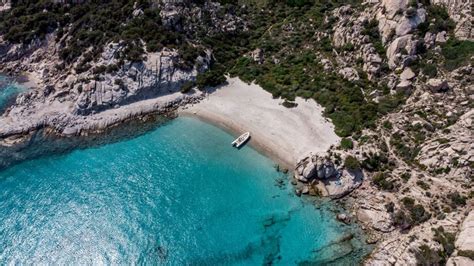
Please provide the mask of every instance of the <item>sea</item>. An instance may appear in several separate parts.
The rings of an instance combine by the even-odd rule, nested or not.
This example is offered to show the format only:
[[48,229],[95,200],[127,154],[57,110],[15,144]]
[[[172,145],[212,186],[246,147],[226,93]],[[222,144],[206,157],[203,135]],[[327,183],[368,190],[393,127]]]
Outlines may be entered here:
[[[334,216],[342,210],[334,202],[317,198],[296,196],[288,174],[277,171],[274,162],[247,145],[241,149],[234,149],[230,144],[235,137],[219,128],[191,117],[178,117],[138,136],[110,143],[75,149],[59,154],[48,154],[16,164],[0,171],[0,264],[121,265],[260,265],[264,264],[283,265],[358,265],[371,250],[357,224],[346,225],[337,221]],[[0,103],[5,98],[0,88]]]

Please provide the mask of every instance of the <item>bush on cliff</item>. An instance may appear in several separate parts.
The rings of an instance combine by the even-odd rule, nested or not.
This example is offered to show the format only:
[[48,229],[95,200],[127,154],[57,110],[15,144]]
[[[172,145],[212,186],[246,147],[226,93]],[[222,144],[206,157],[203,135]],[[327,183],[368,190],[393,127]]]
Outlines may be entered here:
[[344,166],[348,169],[354,171],[352,170],[356,170],[360,169],[360,164],[358,160],[355,157],[351,156],[347,156],[344,162]]
[[341,148],[345,150],[349,150],[353,148],[353,144],[352,140],[347,138],[343,138],[341,141]]

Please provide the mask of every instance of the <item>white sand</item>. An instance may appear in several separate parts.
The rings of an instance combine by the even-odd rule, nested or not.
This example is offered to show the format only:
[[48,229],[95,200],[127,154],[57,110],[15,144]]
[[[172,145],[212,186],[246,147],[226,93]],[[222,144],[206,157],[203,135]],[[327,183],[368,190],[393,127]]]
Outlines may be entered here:
[[271,94],[254,84],[249,85],[236,78],[230,78],[227,85],[219,88],[208,96],[208,98],[193,106],[189,106],[180,111],[180,115],[188,115],[195,116],[231,131],[236,136],[246,131],[250,131],[252,138],[249,144],[270,156],[275,160],[289,167],[293,167],[299,159],[312,153],[323,153],[333,144],[337,144],[340,139],[334,132],[334,126],[324,118],[322,114],[323,108],[312,100],[296,99],[297,107],[293,108],[287,108],[281,105],[282,99],[273,99]]

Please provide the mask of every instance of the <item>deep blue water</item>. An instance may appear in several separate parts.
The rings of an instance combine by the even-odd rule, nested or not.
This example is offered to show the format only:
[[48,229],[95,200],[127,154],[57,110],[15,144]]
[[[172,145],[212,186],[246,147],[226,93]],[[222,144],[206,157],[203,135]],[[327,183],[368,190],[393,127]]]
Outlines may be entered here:
[[[0,264],[93,264],[236,265],[259,265],[270,262],[280,265],[291,265],[306,261],[322,264],[343,255],[344,260],[336,263],[357,264],[366,251],[357,238],[338,246],[334,242],[357,229],[336,222],[329,203],[316,204],[295,196],[286,176],[275,171],[273,162],[248,146],[238,151],[229,145],[233,137],[220,129],[192,118],[178,118],[144,135],[132,139],[88,149],[76,150],[66,154],[49,156],[21,163],[0,172]],[[278,180],[283,180],[283,186],[278,185]]]
[[5,109],[6,105],[12,101],[17,95],[25,90],[23,87],[11,81],[11,80],[4,76],[0,75],[0,112]]

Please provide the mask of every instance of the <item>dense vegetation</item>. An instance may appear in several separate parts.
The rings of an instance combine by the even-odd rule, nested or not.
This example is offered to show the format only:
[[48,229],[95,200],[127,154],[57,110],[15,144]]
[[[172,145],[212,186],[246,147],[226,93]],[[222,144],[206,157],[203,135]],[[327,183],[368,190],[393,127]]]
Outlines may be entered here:
[[422,45],[417,49],[419,54],[421,54],[421,58],[413,63],[412,67],[416,71],[420,70],[426,76],[432,78],[436,76],[438,72],[436,65],[442,65],[446,70],[451,71],[459,67],[473,62],[472,57],[474,54],[474,42],[467,40],[457,40],[454,35],[455,23],[450,17],[445,7],[438,5],[431,5],[427,4],[427,17],[426,21],[418,25],[417,33],[422,36],[429,32],[435,34],[446,31],[449,39],[446,43],[441,45],[442,51],[441,53],[442,57],[436,57],[432,51],[427,51]]
[[[320,30],[330,32],[331,25],[323,23],[323,19],[327,12],[337,6],[336,2],[317,2],[305,8],[295,8],[289,12],[287,8],[280,11],[277,9],[273,12],[276,18],[283,17],[259,37],[251,43],[251,48],[259,48],[263,50],[265,59],[263,63],[257,62],[249,57],[240,57],[230,71],[231,75],[238,76],[248,82],[254,81],[276,97],[281,97],[292,102],[297,96],[309,99],[313,99],[325,107],[325,114],[331,118],[336,127],[336,133],[341,136],[348,136],[364,128],[373,126],[380,114],[386,113],[400,104],[403,100],[403,95],[385,95],[378,104],[365,98],[364,93],[376,89],[389,93],[384,87],[369,81],[364,73],[360,72],[361,79],[357,81],[348,81],[333,73],[324,71],[322,64],[319,62],[317,54],[324,54],[331,58],[332,47],[329,38],[319,39],[315,32]],[[329,17],[333,22],[339,18]],[[377,25],[370,25],[372,31]],[[380,39],[378,35],[372,34],[376,38]]]
[[[183,35],[177,32],[166,29],[161,23],[160,10],[156,8],[148,1],[88,1],[82,4],[74,5],[55,4],[50,1],[42,0],[40,1],[21,1],[14,3],[11,12],[1,14],[0,31],[8,41],[27,44],[36,39],[42,39],[47,34],[56,31],[56,37],[61,45],[60,57],[67,63],[71,63],[81,56],[84,57],[75,70],[81,72],[91,68],[88,63],[96,58],[102,51],[105,44],[114,41],[121,41],[125,42],[125,48],[120,56],[122,60],[137,61],[142,60],[145,51],[141,41],[146,42],[146,51],[151,52],[157,51],[164,47],[180,49],[184,68],[193,63],[196,55],[200,51],[190,46]],[[133,17],[134,6],[143,10],[144,15]],[[61,38],[67,34],[67,38]]]
[[[192,31],[169,29],[161,23],[160,11],[152,1],[143,0],[137,1],[116,0],[110,1],[93,0],[77,5],[54,4],[47,0],[34,1],[28,0],[15,2],[11,11],[0,15],[0,32],[7,41],[27,44],[54,32],[61,45],[60,57],[65,61],[61,68],[76,62],[76,73],[90,70],[90,62],[96,59],[107,43],[120,41],[126,46],[118,56],[121,64],[126,61],[141,61],[146,52],[158,51],[165,47],[178,49],[181,57],[179,64],[181,68],[190,68],[194,65],[196,57],[206,49],[212,49],[214,59],[210,70],[198,76],[195,83],[186,84],[182,91],[188,91],[194,86],[201,88],[218,85],[225,81],[224,75],[229,73],[233,76],[238,76],[246,82],[256,82],[275,97],[285,99],[285,106],[293,108],[295,96],[315,100],[325,108],[325,113],[335,124],[337,135],[349,136],[367,127],[373,127],[377,118],[397,107],[404,99],[404,94],[390,95],[389,90],[382,85],[370,81],[358,66],[360,81],[349,81],[332,72],[325,72],[319,60],[321,55],[332,59],[333,48],[329,37],[318,38],[317,31],[331,33],[331,27],[340,18],[328,16],[330,11],[343,4],[360,5],[360,0],[343,1],[339,0],[326,1],[320,0],[243,0],[239,1],[217,0],[223,5],[219,12],[244,17],[248,24],[249,31],[221,32],[211,32],[206,30],[214,25],[207,10],[203,9],[202,19],[191,22],[197,25]],[[472,43],[453,41],[447,43],[443,49],[446,68],[461,66],[472,53]],[[443,9],[434,6],[429,8],[429,17],[435,20],[435,25],[425,24],[419,26],[420,34],[427,31],[452,30],[453,24]],[[368,35],[380,55],[385,54],[377,26],[377,22],[373,20],[366,23],[363,33]],[[436,77],[437,69],[427,62],[429,55],[426,60],[418,60],[413,64],[429,77]],[[247,55],[256,48],[262,49],[264,61],[257,62]],[[384,93],[377,103],[368,99],[366,95],[375,89]],[[94,74],[116,71],[119,66],[103,66],[93,70]],[[410,159],[417,153],[400,147],[400,152]],[[143,9],[143,15],[133,16],[135,8]],[[199,6],[204,4],[205,0],[194,0],[192,4]],[[355,48],[349,45],[341,48],[345,51],[351,51]],[[250,7],[242,8],[239,3],[246,3]],[[329,23],[323,22],[326,15]]]

